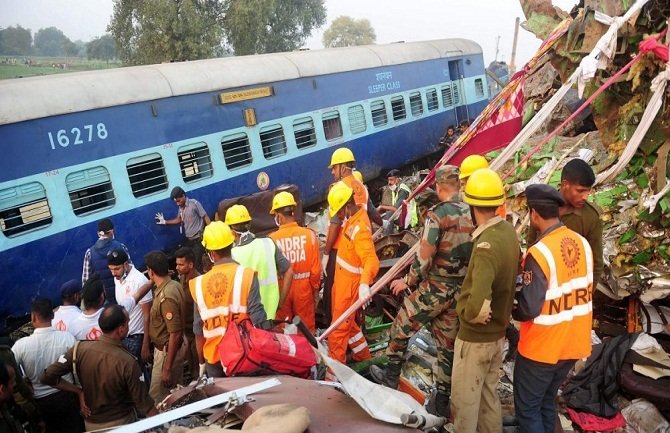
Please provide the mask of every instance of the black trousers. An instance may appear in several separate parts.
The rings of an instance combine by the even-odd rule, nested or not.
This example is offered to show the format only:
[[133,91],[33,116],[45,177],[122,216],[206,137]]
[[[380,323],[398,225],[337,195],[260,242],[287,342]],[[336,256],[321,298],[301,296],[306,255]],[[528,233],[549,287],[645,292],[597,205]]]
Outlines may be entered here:
[[46,433],[79,433],[85,431],[83,418],[80,414],[79,402],[76,396],[69,392],[60,391],[35,400],[35,403],[46,425]]
[[327,275],[323,281],[323,296],[324,318],[324,326],[329,326],[332,320],[332,288],[333,284],[337,253],[337,249],[331,249],[326,269]]

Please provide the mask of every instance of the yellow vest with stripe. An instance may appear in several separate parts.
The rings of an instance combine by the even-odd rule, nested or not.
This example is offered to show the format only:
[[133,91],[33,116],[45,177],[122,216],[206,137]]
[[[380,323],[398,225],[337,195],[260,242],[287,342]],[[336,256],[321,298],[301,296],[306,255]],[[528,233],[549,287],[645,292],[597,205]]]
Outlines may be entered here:
[[279,301],[279,289],[277,272],[275,259],[276,245],[270,238],[255,238],[253,241],[245,245],[233,247],[231,254],[233,259],[237,262],[244,266],[252,269],[257,272],[259,283],[261,300],[268,319],[272,321],[275,317]]
[[545,235],[542,239],[528,249],[527,255],[531,255],[538,264],[546,278],[548,286],[540,315],[533,320],[521,322],[518,350],[525,358],[553,365],[562,360],[573,360],[590,356],[591,350],[593,267],[593,254],[587,240],[567,227],[562,226]]
[[[411,219],[409,224],[414,228],[418,223],[418,213],[415,200],[413,198],[408,204],[407,212],[409,213]],[[409,187],[403,183],[400,183],[395,191],[391,191],[392,199],[392,203],[394,206],[398,198],[399,191],[403,190],[407,192],[408,196],[411,196],[411,191]]]
[[235,315],[235,319],[239,321],[248,318],[247,309],[247,300],[253,281],[254,271],[231,262],[216,265],[208,272],[189,281],[189,288],[203,323],[203,335],[206,339],[203,348],[203,354],[208,363],[214,364],[220,361],[218,346],[226,331],[231,315]]

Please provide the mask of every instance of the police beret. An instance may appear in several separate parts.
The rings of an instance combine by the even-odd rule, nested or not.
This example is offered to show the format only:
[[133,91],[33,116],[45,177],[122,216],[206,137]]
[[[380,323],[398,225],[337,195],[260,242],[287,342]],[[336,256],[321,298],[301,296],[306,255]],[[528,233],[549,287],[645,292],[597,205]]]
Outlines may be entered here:
[[113,230],[114,228],[113,224],[111,220],[107,218],[103,219],[98,222],[98,231],[107,232]]
[[393,169],[389,171],[386,176],[387,178],[390,177],[399,177],[400,175],[400,171],[397,169]]
[[80,280],[73,279],[64,283],[60,288],[61,296],[69,296],[81,292],[82,288]]
[[534,184],[528,186],[525,191],[528,206],[532,208],[536,206],[554,206],[559,207],[564,205],[565,203],[564,199],[556,189],[546,184]]
[[459,169],[457,166],[449,165],[445,165],[437,169],[436,174],[435,181],[438,183],[444,183],[448,182],[449,178],[452,178],[452,180],[457,180],[459,175]]

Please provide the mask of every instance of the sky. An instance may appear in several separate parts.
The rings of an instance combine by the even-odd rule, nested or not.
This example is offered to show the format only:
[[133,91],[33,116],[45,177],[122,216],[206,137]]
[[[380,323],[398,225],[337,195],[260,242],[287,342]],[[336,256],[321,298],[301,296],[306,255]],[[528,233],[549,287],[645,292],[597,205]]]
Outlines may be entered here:
[[[494,60],[510,61],[514,29],[515,18],[520,17],[523,23],[524,17],[518,0],[384,0],[326,0],[327,22],[307,39],[305,47],[312,49],[323,48],[322,35],[335,18],[343,15],[358,19],[368,19],[376,33],[378,44],[402,41],[418,41],[456,37],[474,40],[482,46],[486,64]],[[35,32],[42,28],[54,26],[60,29],[72,40],[82,40],[86,42],[105,33],[112,13],[113,0],[0,0],[0,28],[18,24]],[[540,41],[527,31],[520,29],[517,52],[517,66],[529,60],[540,45]],[[577,0],[553,0],[554,4],[569,11]],[[496,60],[496,45],[499,50]]]

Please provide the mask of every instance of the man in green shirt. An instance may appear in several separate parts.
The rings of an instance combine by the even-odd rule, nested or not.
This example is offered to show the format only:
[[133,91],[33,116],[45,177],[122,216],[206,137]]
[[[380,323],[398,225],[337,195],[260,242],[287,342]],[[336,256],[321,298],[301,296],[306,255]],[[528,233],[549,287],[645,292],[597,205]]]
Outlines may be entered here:
[[[586,238],[592,250],[594,258],[594,288],[596,287],[603,269],[602,224],[600,220],[600,213],[597,207],[587,201],[589,195],[595,182],[595,175],[591,167],[583,159],[575,158],[567,163],[562,170],[560,187],[559,191],[565,202],[559,209],[559,219],[568,228]],[[528,232],[527,243],[528,247],[535,243],[538,237],[536,230],[531,226]]]
[[505,196],[503,184],[499,176],[488,167],[474,172],[467,181],[463,199],[470,207],[476,229],[473,233],[473,250],[466,274],[456,306],[460,327],[455,343],[452,379],[452,410],[456,432],[462,433],[501,433],[502,421],[500,402],[496,390],[502,358],[502,348],[513,304],[515,285],[519,265],[520,249],[515,230],[512,225],[495,214],[497,207],[503,204]]

